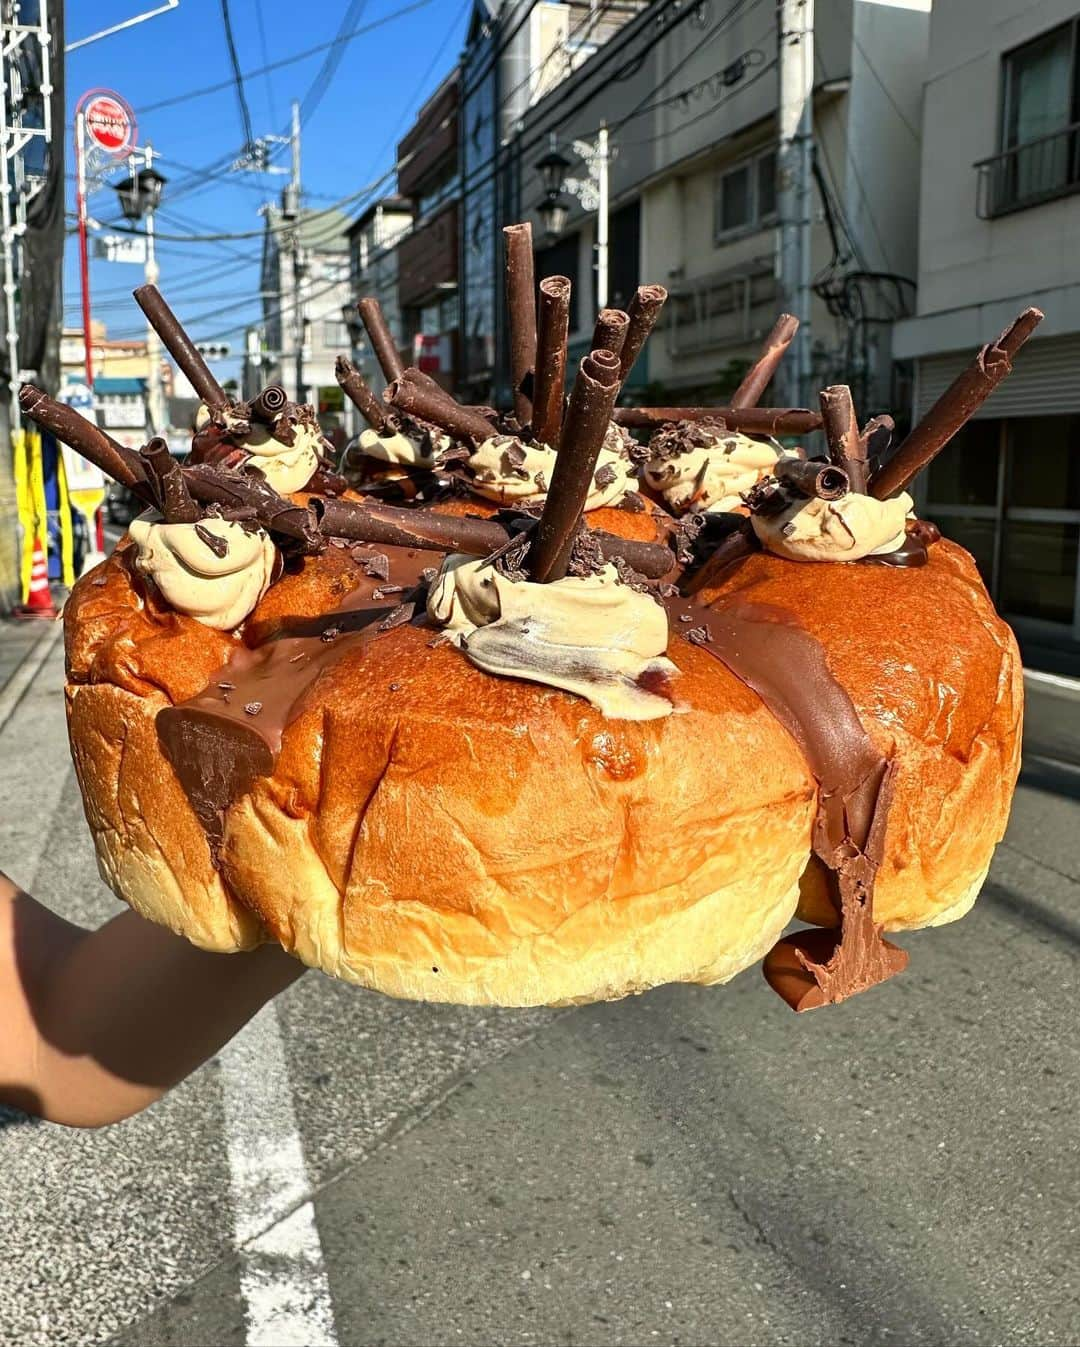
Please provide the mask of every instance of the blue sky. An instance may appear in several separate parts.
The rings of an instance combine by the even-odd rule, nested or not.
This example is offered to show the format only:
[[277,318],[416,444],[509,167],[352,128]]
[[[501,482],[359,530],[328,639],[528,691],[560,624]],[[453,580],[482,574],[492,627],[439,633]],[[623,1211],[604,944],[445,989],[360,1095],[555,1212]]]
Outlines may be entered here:
[[[389,20],[335,48],[340,58],[320,100],[310,108],[303,127],[303,178],[307,205],[318,208],[358,191],[392,166],[395,146],[418,108],[458,58],[470,7],[461,0],[318,0],[228,0],[241,71],[246,73],[333,39],[345,23],[348,30]],[[212,181],[193,173],[237,154],[245,137],[225,39],[220,0],[181,0],[177,9],[70,54],[67,59],[68,123],[80,94],[94,86],[116,90],[136,109],[140,145],[149,141],[161,156],[157,167],[168,178],[157,225],[161,234],[191,235],[260,230],[259,206],[279,194],[283,177],[218,170]],[[240,352],[243,326],[257,317],[259,239],[220,242],[160,241],[161,289],[184,320],[197,340],[220,336]],[[291,99],[308,97],[327,55],[326,51],[244,80],[254,136],[286,130]],[[142,267],[91,260],[93,314],[107,323],[110,337],[141,333],[145,327],[129,291],[142,281]],[[153,0],[75,0],[66,7],[69,43],[156,5]],[[77,243],[69,236],[65,269],[65,321],[80,324]],[[90,198],[89,213],[103,222],[120,219],[114,193],[108,188]],[[221,378],[236,374],[239,361],[234,359],[214,367]],[[74,212],[73,153],[69,152],[68,208]],[[226,81],[226,88],[200,95],[194,91]],[[167,108],[153,105],[191,93]],[[354,215],[363,207],[358,202],[346,208]],[[412,11],[391,18],[408,3]]]

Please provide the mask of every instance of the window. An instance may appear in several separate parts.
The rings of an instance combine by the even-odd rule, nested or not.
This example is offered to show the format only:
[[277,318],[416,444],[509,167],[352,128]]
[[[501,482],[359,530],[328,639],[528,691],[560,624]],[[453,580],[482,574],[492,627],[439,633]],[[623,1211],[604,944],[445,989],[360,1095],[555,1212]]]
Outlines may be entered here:
[[342,319],[334,318],[325,318],[323,322],[323,341],[324,347],[332,349],[349,349],[352,343],[351,338],[347,325]]
[[979,213],[984,219],[1066,195],[1080,184],[1080,143],[1077,136],[1077,73],[1078,21],[1074,19],[1003,55],[999,154],[975,165],[979,173]]
[[722,241],[726,235],[761,228],[772,222],[776,213],[776,152],[770,149],[721,172],[717,184],[714,233],[717,241]]

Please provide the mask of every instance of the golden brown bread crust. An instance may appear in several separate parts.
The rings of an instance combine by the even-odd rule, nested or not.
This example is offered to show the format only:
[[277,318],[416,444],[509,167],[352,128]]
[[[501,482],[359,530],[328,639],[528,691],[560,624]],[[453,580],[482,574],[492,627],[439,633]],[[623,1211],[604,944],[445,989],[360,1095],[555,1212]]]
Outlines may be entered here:
[[[105,877],[140,910],[212,948],[236,948],[260,938],[262,927],[312,965],[393,994],[434,999],[521,1004],[612,997],[668,980],[722,981],[761,956],[793,914],[801,872],[804,919],[835,922],[809,854],[817,788],[798,748],[758,698],[710,655],[673,635],[669,653],[682,672],[676,688],[686,712],[653,723],[607,721],[587,703],[547,687],[485,676],[452,648],[429,649],[430,633],[407,625],[385,634],[362,657],[345,655],[305,694],[284,737],[276,770],[228,811],[219,875],[195,818],[151,730],[157,708],[198,692],[235,640],[158,607],[137,586],[123,552],[78,584],[68,607],[71,725],[77,766]],[[1004,825],[1019,757],[1020,671],[1012,635],[995,615],[966,553],[939,543],[924,570],[796,564],[758,555],[729,572],[717,593],[744,590],[754,599],[790,608],[818,639],[876,743],[901,763],[875,908],[890,928],[918,926],[960,915],[973,898]],[[324,614],[359,580],[349,552],[333,547],[273,586],[244,631],[249,643],[264,639],[283,618]],[[648,517],[607,510],[589,516],[597,527],[654,528]]]

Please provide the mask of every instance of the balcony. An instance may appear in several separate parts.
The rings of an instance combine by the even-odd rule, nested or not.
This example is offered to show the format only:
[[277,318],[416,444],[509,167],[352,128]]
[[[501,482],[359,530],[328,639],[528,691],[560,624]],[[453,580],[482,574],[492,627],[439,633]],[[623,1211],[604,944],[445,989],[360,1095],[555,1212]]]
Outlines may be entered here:
[[976,215],[982,219],[992,219],[1072,194],[1080,190],[1080,121],[1058,131],[1029,141],[974,164],[978,174]]
[[666,309],[668,352],[673,357],[709,352],[747,343],[758,335],[763,325],[767,328],[774,321],[778,290],[772,259],[760,258],[744,266],[693,281],[672,289]]

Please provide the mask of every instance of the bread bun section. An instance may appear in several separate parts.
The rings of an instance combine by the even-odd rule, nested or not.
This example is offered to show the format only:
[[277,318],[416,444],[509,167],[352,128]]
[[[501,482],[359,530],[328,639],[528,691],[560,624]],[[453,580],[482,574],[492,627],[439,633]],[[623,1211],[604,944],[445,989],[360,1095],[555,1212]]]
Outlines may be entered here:
[[[797,1012],[839,1003],[897,977],[917,951],[889,935],[957,920],[974,902],[1006,824],[1019,763],[1023,687],[1018,651],[967,554],[916,514],[908,486],[1001,380],[1041,315],[1030,309],[987,345],[895,450],[890,417],[859,423],[846,385],[821,390],[819,410],[758,406],[798,323],[783,314],[727,407],[618,409],[617,400],[666,298],[662,286],[642,286],[625,313],[606,311],[576,369],[566,362],[568,280],[545,278],[536,305],[524,225],[509,240],[508,297],[515,331],[513,410],[463,405],[421,371],[404,367],[374,300],[360,310],[388,383],[380,400],[344,360],[338,378],[376,435],[434,446],[407,493],[379,478],[358,493],[333,471],[314,414],[273,384],[246,403],[225,398],[156,290],[138,300],[206,405],[191,461],[178,465],[161,440],[133,452],[28,384],[19,395],[24,411],[141,497],[146,512],[110,558],[76,585],[65,611],[71,748],[103,877],[135,910],[207,949],[229,953],[270,940],[323,973],[397,997],[482,1005],[561,1005],[622,997],[668,982],[723,983],[758,962],[771,988]],[[311,449],[310,476],[282,492],[259,464],[268,442]],[[476,453],[495,439],[508,484],[503,507],[474,491]],[[668,500],[647,485],[656,464],[689,458],[693,479]],[[623,478],[614,494],[607,457],[616,453]],[[723,476],[727,495],[699,494]]]

